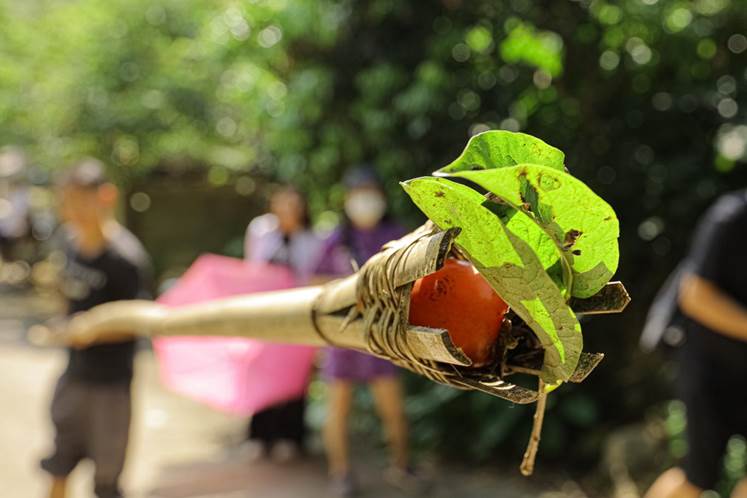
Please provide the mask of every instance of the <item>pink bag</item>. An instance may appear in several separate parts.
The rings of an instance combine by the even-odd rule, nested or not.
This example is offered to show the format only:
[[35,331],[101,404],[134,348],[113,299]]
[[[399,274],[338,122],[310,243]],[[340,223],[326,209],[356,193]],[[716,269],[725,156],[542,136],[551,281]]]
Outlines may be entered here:
[[[172,390],[222,411],[242,415],[249,415],[273,405],[302,396],[308,385],[316,348],[308,346],[286,345],[232,337],[189,337],[154,338],[153,343],[158,360],[162,382]],[[235,295],[292,288],[296,284],[292,273],[284,267],[252,262],[210,254],[199,257],[179,280],[159,298],[157,302],[170,306],[180,306]]]

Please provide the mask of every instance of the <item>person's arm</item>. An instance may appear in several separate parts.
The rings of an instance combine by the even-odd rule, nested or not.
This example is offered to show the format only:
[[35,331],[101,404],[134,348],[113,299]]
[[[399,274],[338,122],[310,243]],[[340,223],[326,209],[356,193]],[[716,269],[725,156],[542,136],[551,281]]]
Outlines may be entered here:
[[254,238],[252,232],[252,227],[251,222],[247,227],[244,238],[244,250],[243,259],[246,261],[252,260],[251,259],[254,243]]
[[345,252],[343,241],[342,230],[338,227],[322,240],[321,248],[318,254],[317,260],[313,266],[312,276],[310,281],[315,284],[320,284],[340,277],[350,273],[345,265],[341,265],[340,260],[346,258],[339,253]]
[[[78,334],[80,333],[69,332],[66,339],[67,345],[71,346],[72,348],[81,349],[89,347],[94,344],[111,344],[131,341],[138,336],[132,331],[108,331],[104,334],[94,336]],[[76,330],[72,326],[69,330]]]
[[747,341],[747,307],[735,298],[731,291],[737,282],[741,282],[747,272],[747,261],[743,257],[743,238],[746,203],[741,192],[723,195],[707,212],[700,221],[697,227],[680,286],[678,302],[681,310],[684,314],[716,333],[739,340]]
[[683,276],[680,286],[679,301],[680,308],[684,314],[716,332],[729,337],[747,342],[747,309],[709,280],[695,274],[690,273]]
[[251,220],[247,227],[244,238],[244,252],[243,259],[247,261],[266,262],[279,247],[281,244],[281,239],[277,227],[278,223],[274,215],[268,213],[258,216]]

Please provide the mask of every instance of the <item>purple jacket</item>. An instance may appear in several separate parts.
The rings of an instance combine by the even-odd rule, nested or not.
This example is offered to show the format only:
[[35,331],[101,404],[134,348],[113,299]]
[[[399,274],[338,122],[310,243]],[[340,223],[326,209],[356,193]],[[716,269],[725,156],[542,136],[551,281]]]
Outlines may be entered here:
[[[405,232],[404,228],[396,224],[385,222],[370,230],[359,230],[347,227],[340,227],[327,238],[322,249],[322,259],[316,273],[330,275],[346,275],[353,272],[352,260],[360,266],[381,249],[382,245],[390,241],[401,237]],[[322,364],[322,376],[328,380],[339,380],[359,382],[369,382],[374,379],[396,375],[397,367],[387,361],[358,351],[336,348],[328,348]]]
[[383,222],[371,230],[361,230],[350,227],[339,227],[328,236],[323,244],[319,266],[316,273],[330,275],[347,275],[354,272],[353,261],[359,266],[363,265],[369,258],[378,252],[385,243],[402,237],[407,231],[401,226],[391,222]]

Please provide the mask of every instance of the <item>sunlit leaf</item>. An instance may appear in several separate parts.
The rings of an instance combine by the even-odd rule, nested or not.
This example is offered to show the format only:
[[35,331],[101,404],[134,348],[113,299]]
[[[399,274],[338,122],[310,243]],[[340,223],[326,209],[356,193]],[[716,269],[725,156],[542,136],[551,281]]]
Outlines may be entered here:
[[618,244],[619,224],[613,209],[581,181],[562,171],[544,166],[525,164],[508,168],[480,171],[469,171],[455,172],[454,176],[466,178],[491,192],[515,208],[527,213],[537,222],[554,241],[573,272],[572,295],[578,297],[590,297],[600,290],[614,274],[617,268],[619,256]]
[[562,170],[564,166],[564,153],[558,149],[533,136],[521,133],[499,130],[492,130],[475,135],[470,139],[461,155],[451,163],[438,170],[436,174],[444,174],[462,171],[489,169],[507,167],[525,163],[538,164]]
[[568,306],[560,290],[547,273],[540,259],[532,246],[508,228],[500,218],[484,205],[485,198],[473,189],[441,178],[425,177],[403,182],[403,187],[418,207],[439,227],[443,229],[458,227],[462,229],[456,240],[457,245],[463,250],[478,270],[498,293],[537,335],[545,350],[545,356],[541,376],[546,382],[551,383],[568,379],[574,371],[581,352],[583,343],[580,326],[573,312]]

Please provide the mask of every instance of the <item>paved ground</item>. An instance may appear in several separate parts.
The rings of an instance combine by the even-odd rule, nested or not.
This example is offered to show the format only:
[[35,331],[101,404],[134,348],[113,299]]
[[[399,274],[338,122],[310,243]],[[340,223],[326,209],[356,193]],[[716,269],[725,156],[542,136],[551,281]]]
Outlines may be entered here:
[[[152,354],[146,351],[138,355],[135,417],[125,484],[131,498],[261,497],[266,498],[327,498],[323,460],[318,452],[303,462],[285,465],[249,461],[244,457],[226,452],[227,441],[241,432],[245,421],[218,413],[166,391],[158,385]],[[36,317],[53,312],[53,307],[46,301],[0,295],[0,405],[2,412],[0,431],[0,496],[11,498],[43,497],[47,479],[37,468],[37,461],[46,451],[52,436],[47,411],[53,383],[64,363],[64,352],[53,349],[41,349],[30,346],[23,341],[23,329]],[[496,471],[453,469],[435,471],[435,487],[429,498],[463,497],[540,498],[585,498],[572,484],[540,487],[537,480],[529,481],[516,477],[501,477]],[[380,480],[383,456],[369,451],[359,456],[360,480],[366,492],[361,497],[402,497]],[[72,478],[71,498],[90,498],[91,467],[82,464]]]

